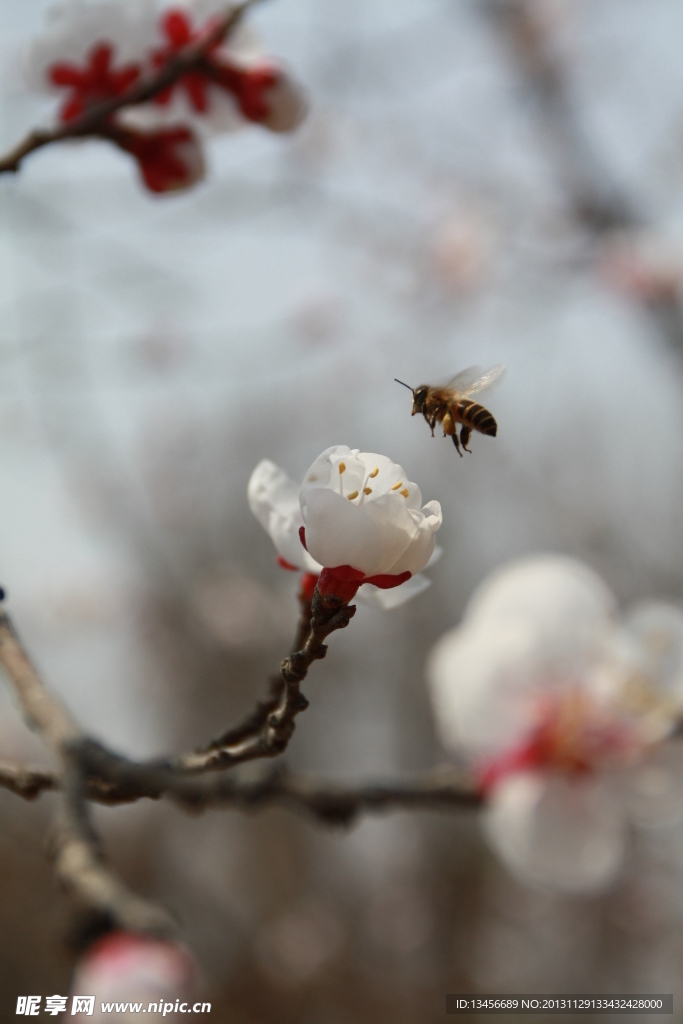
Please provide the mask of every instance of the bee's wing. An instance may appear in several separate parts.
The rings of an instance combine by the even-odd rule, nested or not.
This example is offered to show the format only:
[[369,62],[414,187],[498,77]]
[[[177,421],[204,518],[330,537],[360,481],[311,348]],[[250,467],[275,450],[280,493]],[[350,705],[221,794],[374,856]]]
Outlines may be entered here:
[[490,387],[501,377],[505,370],[505,365],[497,364],[486,370],[478,366],[469,367],[457,375],[448,383],[447,387],[455,392],[461,397],[467,397]]

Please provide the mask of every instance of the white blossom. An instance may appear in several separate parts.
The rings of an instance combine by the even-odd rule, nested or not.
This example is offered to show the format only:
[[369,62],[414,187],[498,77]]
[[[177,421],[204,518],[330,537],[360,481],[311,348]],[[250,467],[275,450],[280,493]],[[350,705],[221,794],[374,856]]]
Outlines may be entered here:
[[299,499],[300,487],[295,484],[284,470],[268,459],[263,459],[255,468],[248,482],[247,495],[251,511],[269,535],[280,557],[290,565],[303,571],[318,575],[323,567],[306,551],[301,542],[300,533],[303,522]]
[[51,81],[50,70],[55,64],[64,62],[82,65],[93,46],[104,42],[113,46],[116,64],[143,64],[147,51],[156,43],[158,7],[154,0],[65,0],[48,9],[43,30],[33,38],[25,53],[24,68],[28,84],[40,91],[56,92],[59,88]]
[[[264,459],[255,468],[250,478],[247,492],[251,510],[270,536],[281,560],[289,566],[317,576],[324,568],[302,544],[300,534],[304,519],[300,502],[303,498],[303,488],[295,484],[283,470],[270,460]],[[396,588],[384,590],[369,583],[362,584],[358,592],[358,600],[367,605],[388,609],[398,606],[430,586],[430,581],[420,573],[416,573]],[[441,552],[432,546],[426,563],[435,562]],[[394,465],[381,456],[367,457],[381,461],[385,469]],[[395,482],[406,477],[402,470],[391,478]],[[358,508],[359,503],[353,498],[351,504]],[[372,480],[380,480],[379,471]],[[420,494],[415,484],[413,494]],[[392,493],[391,501],[396,501],[396,494]],[[314,470],[312,466],[306,477]]]
[[437,725],[444,745],[453,755],[469,757],[488,799],[484,825],[489,839],[512,870],[525,879],[567,890],[598,889],[612,880],[623,859],[630,820],[653,823],[683,815],[683,798],[677,797],[676,777],[683,768],[683,758],[675,748],[661,746],[683,711],[683,612],[667,603],[649,603],[618,619],[615,600],[602,580],[585,565],[562,556],[541,556],[516,562],[494,574],[471,598],[462,625],[442,637],[430,656],[428,675]]
[[426,566],[434,550],[434,535],[442,523],[441,507],[436,500],[423,505],[419,487],[410,481],[402,467],[384,456],[342,446],[333,446],[322,453],[311,466],[305,476],[300,498],[308,551],[324,567],[349,566],[368,577],[417,573]]
[[[178,999],[190,1008],[196,996],[199,985],[199,970],[191,954],[184,946],[168,941],[122,931],[114,931],[107,934],[91,946],[81,960],[76,970],[72,985],[72,996],[81,995],[95,996],[95,1016],[77,1014],[76,1020],[105,1021],[113,1016],[100,1013],[101,1002],[142,1002],[146,1007],[150,1002],[174,1004]],[[149,1020],[157,1019],[153,1012]]]

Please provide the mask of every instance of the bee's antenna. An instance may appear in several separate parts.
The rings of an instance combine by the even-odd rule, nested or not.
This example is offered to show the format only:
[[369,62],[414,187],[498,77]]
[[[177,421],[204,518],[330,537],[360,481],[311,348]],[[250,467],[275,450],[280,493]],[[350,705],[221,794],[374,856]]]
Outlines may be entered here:
[[401,384],[406,387],[414,393],[415,389],[414,389],[408,385],[401,381],[396,378],[393,379],[400,384]]

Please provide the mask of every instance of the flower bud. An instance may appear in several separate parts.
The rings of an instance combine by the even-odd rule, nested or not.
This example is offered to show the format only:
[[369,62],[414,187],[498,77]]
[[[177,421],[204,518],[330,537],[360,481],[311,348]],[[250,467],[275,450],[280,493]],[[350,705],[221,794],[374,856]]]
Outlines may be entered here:
[[202,148],[195,134],[188,127],[176,126],[152,131],[139,131],[127,129],[118,131],[113,141],[135,157],[146,187],[153,192],[161,193],[185,190],[205,177],[205,166]]
[[[72,986],[73,995],[95,996],[94,1015],[77,1014],[76,1019],[88,1020],[92,1023],[114,1019],[113,1013],[104,1014],[101,1009],[102,1002],[141,1002],[145,1010],[145,1020],[154,1021],[157,1015],[148,1009],[150,1003],[159,1004],[159,1019],[164,1003],[184,1005],[187,1013],[198,988],[200,970],[190,952],[179,944],[125,931],[115,931],[107,934],[92,945],[83,957],[76,970]],[[130,1019],[138,1019],[138,1014],[130,1012]],[[118,1014],[117,1020],[127,1019],[127,1015]]]

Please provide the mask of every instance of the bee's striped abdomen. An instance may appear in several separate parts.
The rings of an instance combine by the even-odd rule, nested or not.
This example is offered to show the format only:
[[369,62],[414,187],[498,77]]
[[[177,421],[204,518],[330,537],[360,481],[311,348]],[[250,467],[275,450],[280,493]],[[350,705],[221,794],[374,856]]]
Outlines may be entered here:
[[463,399],[457,402],[453,408],[455,414],[455,418],[466,426],[484,434],[495,437],[497,432],[497,425],[495,420],[491,413],[480,404]]

